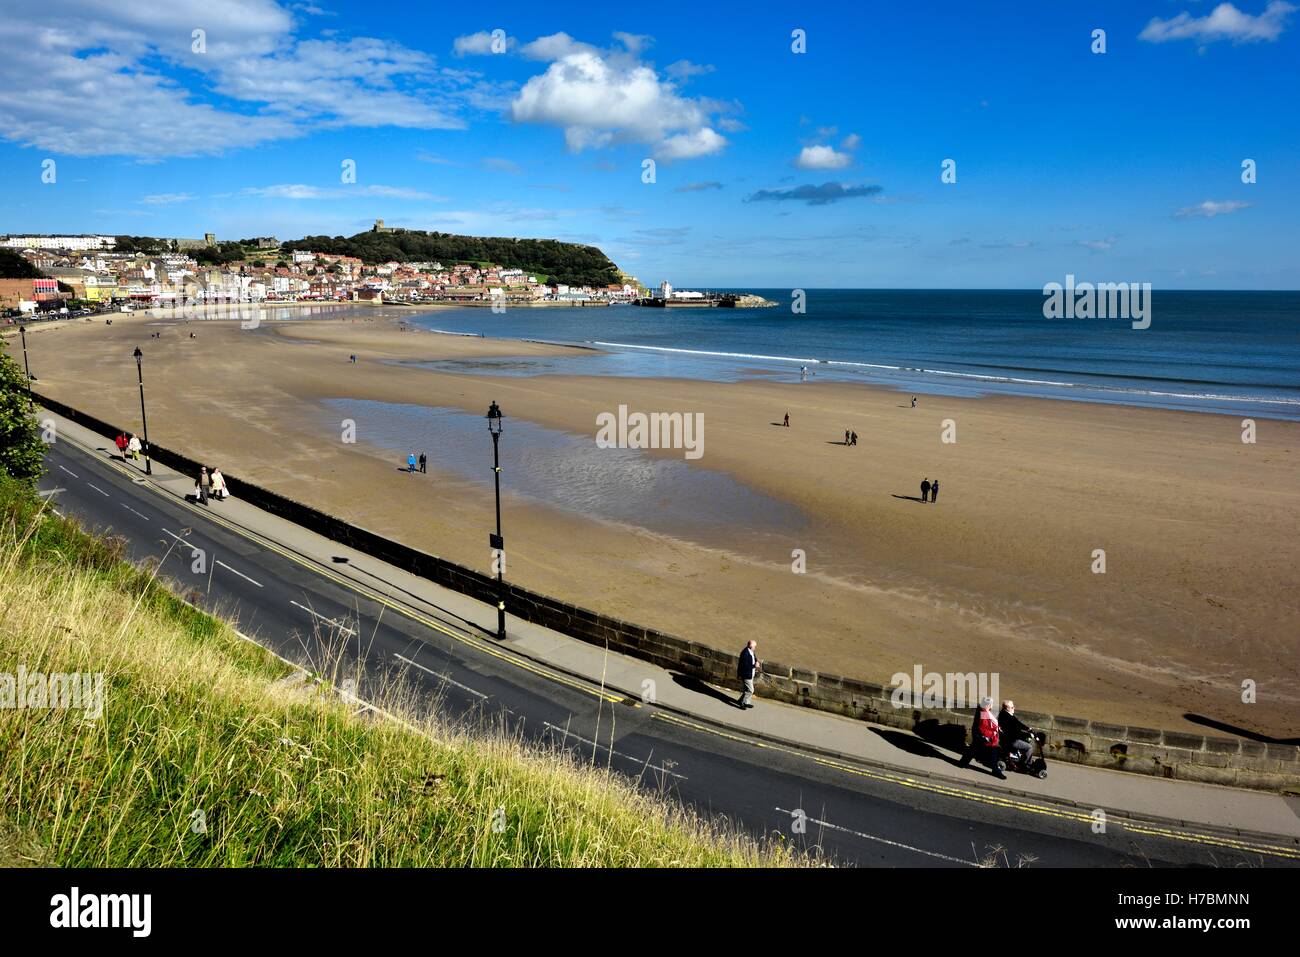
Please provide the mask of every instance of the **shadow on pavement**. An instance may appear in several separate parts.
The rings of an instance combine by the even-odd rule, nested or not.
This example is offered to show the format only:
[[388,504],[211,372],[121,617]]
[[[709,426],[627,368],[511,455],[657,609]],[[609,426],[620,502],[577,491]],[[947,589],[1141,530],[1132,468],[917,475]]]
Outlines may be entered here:
[[712,687],[699,679],[686,675],[673,672],[671,676],[674,683],[686,690],[710,697],[733,706],[737,704],[738,694],[733,696]]
[[919,757],[942,761],[953,766],[957,765],[958,761],[920,738],[897,730],[874,727],[870,730],[898,749]]

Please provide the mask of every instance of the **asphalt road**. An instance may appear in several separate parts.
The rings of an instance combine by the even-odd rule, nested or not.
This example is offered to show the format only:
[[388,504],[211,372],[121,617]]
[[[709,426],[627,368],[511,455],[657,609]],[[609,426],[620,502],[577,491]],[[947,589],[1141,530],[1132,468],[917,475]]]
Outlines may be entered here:
[[[1283,865],[1289,861],[1223,846],[1213,835],[1168,828],[1168,833],[1141,833],[1113,819],[1100,835],[1074,809],[1012,798],[990,786],[918,786],[916,777],[857,767],[788,749],[766,748],[731,734],[725,736],[649,704],[610,703],[597,687],[567,675],[553,675],[487,640],[478,628],[413,598],[414,617],[395,611],[310,561],[265,545],[215,521],[200,506],[183,503],[143,483],[103,448],[94,453],[62,440],[50,448],[40,488],[61,512],[78,518],[88,527],[122,537],[131,560],[156,560],[181,594],[237,623],[240,630],[290,660],[358,679],[360,697],[396,680],[408,684],[422,706],[437,710],[446,720],[506,730],[538,745],[566,748],[710,815],[723,815],[757,836],[777,835],[839,864],[893,867],[969,867],[990,856],[1001,866],[1063,867],[1192,865],[1223,866]],[[378,561],[365,568],[359,561],[349,567],[363,578],[383,571]],[[456,637],[424,623],[436,619]]]

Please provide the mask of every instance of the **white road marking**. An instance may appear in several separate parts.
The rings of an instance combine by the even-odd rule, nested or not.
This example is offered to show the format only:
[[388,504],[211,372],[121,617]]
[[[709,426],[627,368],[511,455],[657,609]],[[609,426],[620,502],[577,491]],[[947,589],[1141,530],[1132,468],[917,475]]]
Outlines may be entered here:
[[80,477],[75,473],[60,464],[59,468],[68,474],[73,476],[75,479]]
[[215,564],[220,566],[248,581],[260,588],[263,587],[260,583],[220,560],[215,560]]
[[684,776],[671,771],[662,765],[650,765],[648,759],[643,759],[613,750],[609,746],[596,742],[591,741],[566,728],[559,727],[548,722],[543,722],[543,726],[549,730],[561,732],[567,738],[571,737],[594,748],[602,748],[617,756],[627,759],[643,766],[648,766],[656,770],[682,780],[689,780]]
[[182,544],[191,545],[187,538],[177,535],[164,528],[161,530]]
[[125,503],[121,503],[123,507],[129,510],[146,521],[149,521],[148,517],[144,515]]
[[88,482],[86,484],[91,488],[98,492],[106,497],[110,497],[109,494],[96,486],[92,483]]
[[[848,834],[868,840],[874,841],[934,858],[974,867],[980,867],[978,863],[968,860],[930,851],[836,825],[810,817],[805,817],[805,820],[822,827]],[[791,811],[775,807],[776,812],[792,815]]]
[[291,604],[307,612],[316,618],[329,624],[338,629],[343,633],[352,636],[356,636],[357,632],[332,619],[326,617],[317,613],[313,610],[295,601],[291,600]]
[[451,684],[459,688],[484,700],[490,696],[458,682],[443,674],[437,673],[426,667],[399,654],[394,653],[394,657],[423,671],[434,677]]
[[64,491],[67,489],[62,487],[57,487],[52,489],[39,491],[37,495],[44,496],[52,496]]

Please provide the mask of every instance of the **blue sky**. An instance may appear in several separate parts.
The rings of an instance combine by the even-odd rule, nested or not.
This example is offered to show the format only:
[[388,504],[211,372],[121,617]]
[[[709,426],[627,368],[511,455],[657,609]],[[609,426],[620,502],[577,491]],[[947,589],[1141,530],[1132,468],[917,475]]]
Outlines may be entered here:
[[[1295,103],[1300,102],[1300,10],[1281,0],[1207,2],[806,5],[792,4],[495,5],[187,0],[7,0],[0,40],[0,232],[125,232],[163,236],[353,234],[381,216],[390,225],[487,235],[548,236],[596,244],[643,282],[705,287],[1040,287],[1071,272],[1083,280],[1152,282],[1156,288],[1299,288],[1300,165]],[[1242,183],[1242,160],[1257,162],[1257,183]],[[956,183],[940,182],[945,159],[956,160]],[[806,31],[806,53],[791,51],[795,29]],[[355,162],[356,183],[340,181],[345,160]],[[1105,29],[1106,53],[1092,53],[1096,29]],[[645,159],[655,159],[655,183],[642,182]],[[46,159],[55,160],[55,183],[41,182]],[[494,29],[505,50],[491,51]]]

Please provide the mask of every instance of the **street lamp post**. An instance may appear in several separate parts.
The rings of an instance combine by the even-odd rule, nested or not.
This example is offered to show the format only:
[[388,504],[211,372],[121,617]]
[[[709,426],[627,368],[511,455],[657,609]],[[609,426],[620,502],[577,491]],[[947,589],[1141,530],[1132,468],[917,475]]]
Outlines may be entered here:
[[24,359],[24,367],[27,384],[27,389],[30,399],[31,391],[31,376],[28,361],[28,356],[25,335],[25,325],[20,325],[20,334],[22,342],[23,355]]
[[500,470],[499,459],[499,440],[502,429],[503,415],[497,403],[493,400],[487,414],[489,429],[493,439],[496,516],[496,533],[490,536],[490,544],[495,553],[497,578],[497,599],[498,623],[497,634],[498,640],[504,641],[506,637],[504,587],[503,578],[505,558],[503,538],[501,532]]
[[147,475],[152,475],[150,453],[150,447],[147,429],[147,418],[145,412],[145,405],[142,372],[142,362],[143,354],[139,347],[136,347],[133,353],[137,366],[144,440],[144,447],[146,466],[145,471]]

